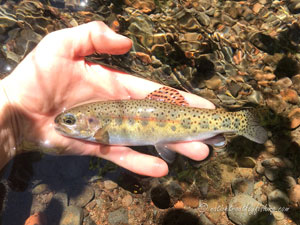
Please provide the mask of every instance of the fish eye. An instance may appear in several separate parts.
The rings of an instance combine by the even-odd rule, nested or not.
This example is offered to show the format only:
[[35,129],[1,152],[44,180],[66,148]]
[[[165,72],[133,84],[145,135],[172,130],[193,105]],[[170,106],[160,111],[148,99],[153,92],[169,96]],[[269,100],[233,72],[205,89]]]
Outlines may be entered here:
[[76,121],[75,117],[73,115],[69,114],[65,115],[63,118],[63,122],[68,125],[74,125]]

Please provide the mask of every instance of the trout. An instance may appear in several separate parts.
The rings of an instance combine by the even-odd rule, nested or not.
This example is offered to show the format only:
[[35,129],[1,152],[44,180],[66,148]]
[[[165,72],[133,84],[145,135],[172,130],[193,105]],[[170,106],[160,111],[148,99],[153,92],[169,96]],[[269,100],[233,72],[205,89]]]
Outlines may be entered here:
[[235,112],[229,112],[219,109],[206,109],[193,107],[189,107],[183,96],[177,90],[167,87],[163,87],[147,95],[146,99],[100,101],[77,106],[64,111],[55,118],[55,127],[56,131],[65,136],[78,139],[110,145],[136,146],[143,145],[154,145],[160,156],[168,162],[172,162],[176,154],[165,147],[167,143],[195,141],[203,141],[212,140],[220,134],[224,133],[231,132],[241,135],[257,143],[263,144],[267,139],[267,131],[259,125],[258,117],[250,110],[243,110]]

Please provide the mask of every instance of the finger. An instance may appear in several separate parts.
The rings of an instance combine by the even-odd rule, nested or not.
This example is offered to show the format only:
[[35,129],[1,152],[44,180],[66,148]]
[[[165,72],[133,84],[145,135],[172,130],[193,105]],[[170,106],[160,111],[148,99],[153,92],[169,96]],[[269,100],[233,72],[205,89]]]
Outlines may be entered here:
[[47,45],[47,47],[51,52],[51,48],[54,51],[61,49],[60,55],[68,57],[75,58],[86,56],[95,53],[119,54],[123,54],[127,52],[131,48],[132,44],[131,40],[123,36],[118,34],[113,31],[106,25],[100,21],[94,21],[92,22],[75,27],[61,30],[51,33],[45,37],[42,41],[43,44]]
[[[131,171],[135,173],[147,176],[155,177],[159,177],[164,176],[168,173],[168,167],[165,161],[159,158],[153,156],[140,153],[135,151],[128,147],[122,146],[112,146],[89,142],[80,140],[72,139],[59,135],[54,132],[50,132],[53,141],[46,141],[50,139],[45,138],[47,137],[41,138],[40,136],[41,143],[47,143],[48,146],[44,144],[44,147],[49,147],[61,146],[64,151],[59,154],[84,155],[90,155],[106,159],[113,162],[118,165]],[[63,148],[63,146],[68,146],[67,148]]]
[[140,153],[133,150],[127,147],[119,146],[105,146],[100,148],[94,152],[95,156],[103,158],[113,162],[118,165],[131,171],[135,173],[147,176],[156,177],[160,177],[165,176],[168,172],[168,167],[166,163],[162,159],[152,156]]
[[167,144],[167,148],[194,160],[199,161],[204,160],[209,154],[209,149],[207,145],[201,142],[197,141],[192,141],[194,142],[180,143],[173,143]]

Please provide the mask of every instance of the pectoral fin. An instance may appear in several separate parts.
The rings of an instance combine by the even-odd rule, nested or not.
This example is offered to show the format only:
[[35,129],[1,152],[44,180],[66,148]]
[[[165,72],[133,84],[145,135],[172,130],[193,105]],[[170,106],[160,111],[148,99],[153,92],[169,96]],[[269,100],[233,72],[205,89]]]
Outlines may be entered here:
[[158,144],[156,145],[155,146],[155,147],[157,151],[161,158],[163,158],[166,162],[171,163],[175,160],[176,154],[175,152],[170,150],[163,144]]
[[94,136],[93,136],[95,140],[96,141],[103,144],[110,144],[109,141],[110,140],[108,131],[107,127],[109,126],[104,126],[106,127],[103,127],[99,129],[95,132]]

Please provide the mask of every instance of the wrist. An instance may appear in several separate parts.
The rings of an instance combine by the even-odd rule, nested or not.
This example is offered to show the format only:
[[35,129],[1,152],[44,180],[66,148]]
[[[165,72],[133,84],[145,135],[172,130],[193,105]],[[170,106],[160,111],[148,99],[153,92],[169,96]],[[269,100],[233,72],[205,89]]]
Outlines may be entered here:
[[17,153],[20,150],[19,145],[21,139],[20,118],[20,114],[17,110],[17,107],[12,104],[6,92],[6,78],[0,81],[0,116],[1,114],[0,124],[0,170],[6,165],[8,161],[12,159]]

